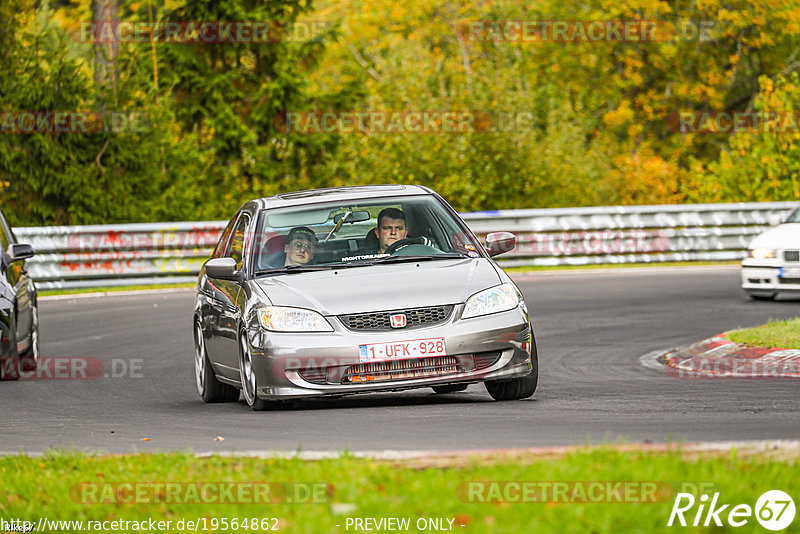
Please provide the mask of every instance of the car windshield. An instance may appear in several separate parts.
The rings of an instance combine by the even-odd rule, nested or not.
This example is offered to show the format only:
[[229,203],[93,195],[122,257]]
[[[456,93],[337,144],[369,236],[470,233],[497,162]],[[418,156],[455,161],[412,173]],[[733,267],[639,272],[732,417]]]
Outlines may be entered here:
[[395,263],[400,261],[431,260],[480,256],[479,248],[466,228],[434,196],[389,197],[378,200],[357,200],[262,210],[258,219],[258,227],[252,250],[256,272],[303,272],[327,268],[355,266],[377,263]]
[[790,215],[786,222],[791,223],[800,223],[800,208],[798,208]]

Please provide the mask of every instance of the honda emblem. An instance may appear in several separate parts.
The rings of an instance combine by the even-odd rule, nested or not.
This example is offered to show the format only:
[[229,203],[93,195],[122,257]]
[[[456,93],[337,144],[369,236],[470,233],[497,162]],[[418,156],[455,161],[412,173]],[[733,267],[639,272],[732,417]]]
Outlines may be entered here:
[[390,316],[390,321],[391,327],[396,329],[405,327],[407,324],[407,319],[405,314],[396,314]]

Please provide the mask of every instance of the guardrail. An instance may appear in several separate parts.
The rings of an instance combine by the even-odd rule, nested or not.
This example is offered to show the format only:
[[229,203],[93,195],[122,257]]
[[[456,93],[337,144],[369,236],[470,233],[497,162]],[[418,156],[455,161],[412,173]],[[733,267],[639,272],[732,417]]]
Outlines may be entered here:
[[[518,247],[497,259],[502,266],[581,265],[672,261],[709,261],[736,260],[744,257],[748,242],[772,223],[783,218],[798,205],[795,201],[768,203],[627,206],[486,211],[461,214],[472,230],[482,238],[492,231],[512,231],[518,236]],[[47,227],[21,227],[13,229],[19,240],[34,245],[37,255],[28,261],[29,272],[41,289],[192,282],[215,245],[226,221]]]

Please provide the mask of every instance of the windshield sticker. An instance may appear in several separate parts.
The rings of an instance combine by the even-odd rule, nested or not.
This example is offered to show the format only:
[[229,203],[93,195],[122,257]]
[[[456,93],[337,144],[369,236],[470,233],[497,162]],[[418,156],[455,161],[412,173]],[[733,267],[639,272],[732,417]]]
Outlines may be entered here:
[[378,254],[372,254],[360,255],[345,257],[341,259],[342,262],[353,261],[376,259],[385,257],[390,256],[390,254],[380,253]]

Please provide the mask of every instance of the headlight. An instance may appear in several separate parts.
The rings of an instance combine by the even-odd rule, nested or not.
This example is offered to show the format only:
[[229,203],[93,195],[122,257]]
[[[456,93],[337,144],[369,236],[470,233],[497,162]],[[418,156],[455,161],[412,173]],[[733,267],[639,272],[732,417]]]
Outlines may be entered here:
[[258,309],[258,315],[260,324],[269,331],[284,332],[312,332],[333,331],[332,327],[320,314],[310,310],[285,307],[269,306]]
[[463,319],[506,311],[516,308],[520,302],[520,296],[516,288],[513,284],[507,283],[478,292],[467,299],[464,311],[462,315]]
[[751,258],[760,259],[775,258],[777,254],[775,249],[763,248],[757,248],[749,250],[749,257]]

